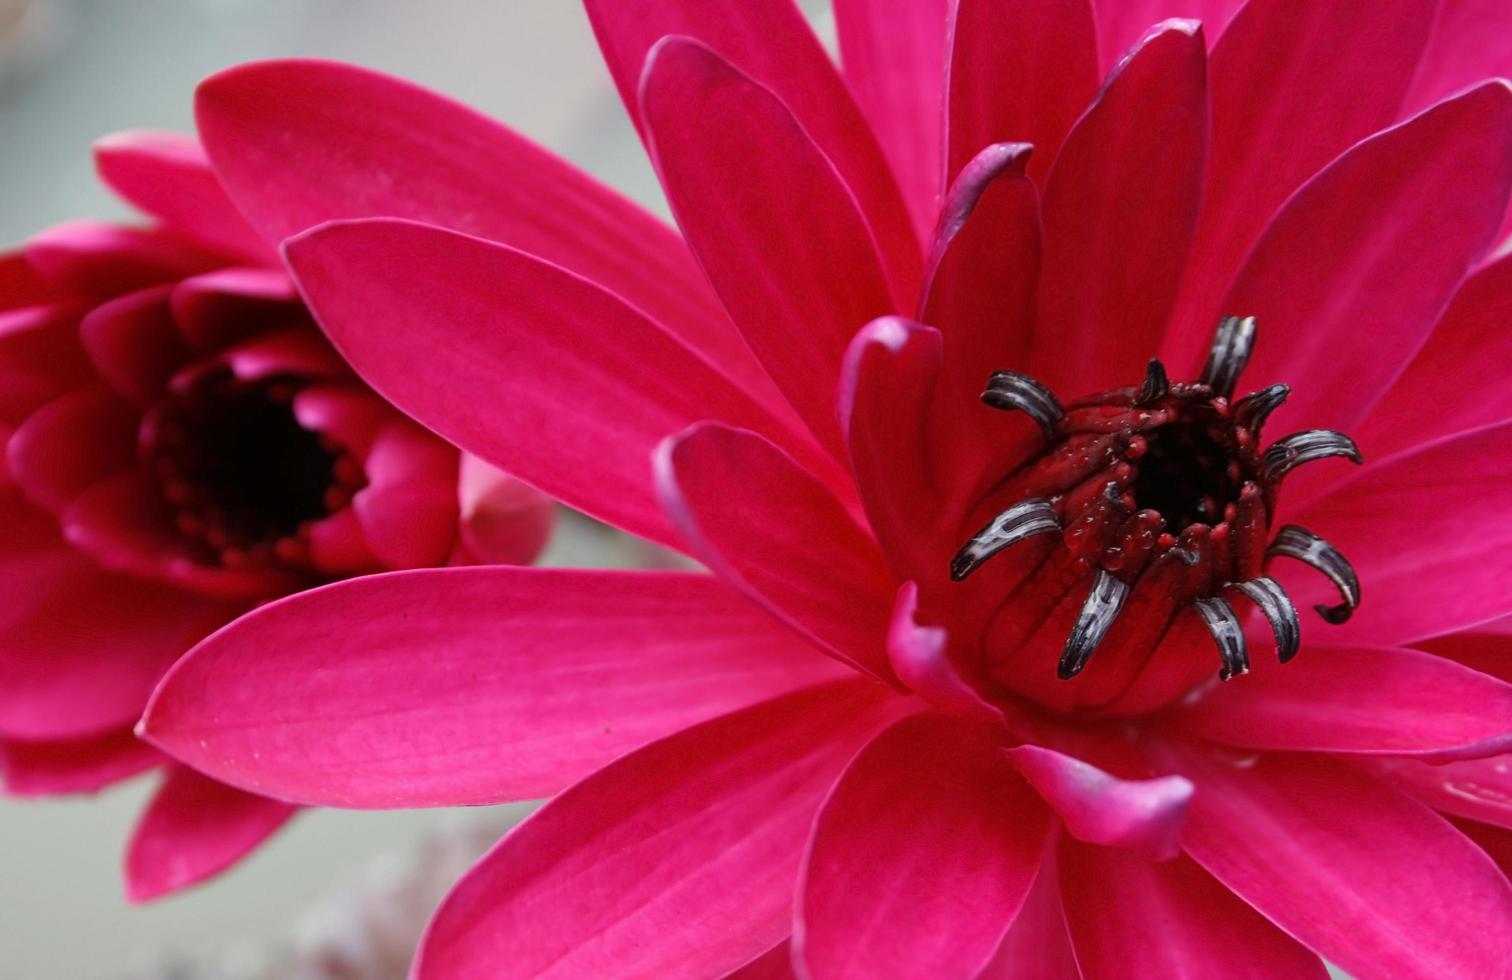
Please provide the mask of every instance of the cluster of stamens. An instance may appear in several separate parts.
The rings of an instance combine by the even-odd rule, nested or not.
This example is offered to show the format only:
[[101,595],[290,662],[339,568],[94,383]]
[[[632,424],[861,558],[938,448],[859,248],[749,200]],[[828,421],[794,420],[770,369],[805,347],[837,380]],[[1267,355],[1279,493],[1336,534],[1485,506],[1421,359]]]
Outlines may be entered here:
[[996,499],[1014,501],[966,543],[952,562],[951,577],[959,581],[1014,544],[1039,535],[1059,535],[1060,559],[1091,570],[1091,585],[1062,651],[1057,675],[1069,679],[1085,668],[1136,589],[1173,597],[1173,616],[1190,609],[1218,644],[1222,680],[1248,671],[1248,653],[1234,601],[1249,600],[1269,621],[1282,663],[1299,650],[1301,629],[1296,609],[1279,582],[1264,573],[1270,559],[1279,556],[1302,560],[1330,578],[1343,596],[1340,605],[1316,607],[1328,623],[1345,622],[1361,598],[1358,579],[1348,562],[1321,537],[1291,524],[1270,533],[1277,495],[1285,476],[1301,464],[1335,455],[1362,462],[1358,449],[1347,436],[1328,430],[1307,430],[1286,436],[1260,450],[1260,433],[1267,418],[1286,398],[1290,389],[1279,383],[1231,402],[1236,383],[1254,347],[1255,319],[1227,317],[1221,321],[1200,380],[1173,384],[1159,360],[1152,360],[1140,386],[1109,391],[1063,406],[1053,393],[1029,377],[1009,371],[993,374],[982,400],[991,407],[1027,413],[1044,434],[1045,448],[999,484]]

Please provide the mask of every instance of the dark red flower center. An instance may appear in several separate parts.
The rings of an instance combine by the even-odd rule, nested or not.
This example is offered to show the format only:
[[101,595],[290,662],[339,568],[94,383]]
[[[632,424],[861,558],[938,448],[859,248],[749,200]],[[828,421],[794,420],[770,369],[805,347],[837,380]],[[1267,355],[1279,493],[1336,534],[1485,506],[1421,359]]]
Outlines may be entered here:
[[226,368],[216,367],[180,384],[144,418],[141,449],[182,534],[204,543],[226,563],[241,564],[250,561],[295,561],[301,548],[297,537],[301,527],[341,509],[365,481],[361,467],[328,439],[303,427],[294,415],[293,400],[301,383],[286,377],[249,381],[237,378]]
[[[1076,677],[1094,661],[1108,664],[1094,701],[1110,702],[1127,695],[1174,627],[1199,623],[1217,643],[1223,679],[1248,671],[1248,655],[1235,604],[1252,604],[1270,621],[1282,662],[1296,654],[1301,633],[1296,611],[1281,586],[1264,572],[1270,557],[1287,556],[1307,561],[1331,577],[1344,595],[1343,605],[1318,609],[1329,622],[1343,622],[1359,600],[1359,585],[1347,562],[1313,533],[1288,525],[1272,535],[1271,520],[1283,479],[1296,465],[1331,455],[1361,460],[1351,439],[1323,429],[1294,433],[1260,451],[1260,433],[1268,415],[1285,400],[1289,389],[1279,384],[1229,402],[1254,342],[1254,320],[1227,317],[1220,325],[1203,377],[1192,383],[1170,382],[1160,361],[1151,361],[1142,384],[1092,395],[1063,407],[1054,395],[1031,378],[1010,372],[994,374],[982,399],[991,407],[1029,413],[1045,435],[1043,448],[1000,482],[991,497],[1001,512],[966,543],[951,565],[952,578],[963,579],[996,555],[1031,538],[1038,546],[1021,554],[985,643],[989,674],[1013,688],[1023,672],[1053,659],[1060,679]],[[1156,701],[1178,692],[1161,691]]]

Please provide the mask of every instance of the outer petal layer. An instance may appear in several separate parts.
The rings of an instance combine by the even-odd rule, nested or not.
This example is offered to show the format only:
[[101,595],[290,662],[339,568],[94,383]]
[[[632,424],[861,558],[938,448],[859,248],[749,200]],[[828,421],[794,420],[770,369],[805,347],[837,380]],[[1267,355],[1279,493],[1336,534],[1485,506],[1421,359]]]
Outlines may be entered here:
[[634,747],[695,722],[824,678],[835,669],[720,584],[701,574],[551,570],[500,566],[402,572],[351,580],[270,603],[213,636],[180,661],[154,694],[142,726],[145,737],[186,763],[233,786],[298,802],[357,807],[483,804],[545,796]]

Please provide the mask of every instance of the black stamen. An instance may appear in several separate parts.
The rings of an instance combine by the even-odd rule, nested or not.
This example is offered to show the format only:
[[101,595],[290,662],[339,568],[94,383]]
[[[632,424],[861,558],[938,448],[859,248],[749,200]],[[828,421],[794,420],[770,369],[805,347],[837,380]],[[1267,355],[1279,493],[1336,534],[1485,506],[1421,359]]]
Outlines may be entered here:
[[1252,317],[1225,316],[1220,320],[1211,349],[1199,381],[1208,386],[1216,397],[1231,398],[1240,375],[1251,356],[1256,330],[1256,320]]
[[1300,624],[1295,606],[1278,582],[1268,577],[1262,577],[1238,583],[1235,587],[1254,602],[1269,622],[1276,642],[1280,663],[1288,663],[1300,649]]
[[951,578],[956,581],[964,579],[989,559],[1004,549],[1030,536],[1061,531],[1061,526],[1049,501],[1036,498],[1019,503],[1001,513],[984,527],[960,550],[951,563]]
[[1281,479],[1298,466],[1320,459],[1339,456],[1348,458],[1357,465],[1363,463],[1363,458],[1354,442],[1347,436],[1331,430],[1307,430],[1288,435],[1269,446],[1264,453],[1265,475],[1267,480],[1273,483]]
[[1215,597],[1192,602],[1194,607],[1217,644],[1222,662],[1219,678],[1226,681],[1237,675],[1247,673],[1249,668],[1246,642],[1238,619],[1229,603],[1222,598]]
[[1034,379],[1017,372],[995,372],[989,380],[988,387],[981,396],[984,403],[996,409],[1022,411],[1029,415],[1042,430],[1047,440],[1056,437],[1064,412],[1062,405],[1051,391]]
[[1069,679],[1081,671],[1104,638],[1121,610],[1129,591],[1128,585],[1105,570],[1098,569],[1092,586],[1063,649],[1057,672],[1060,679]]
[[1235,404],[1233,412],[1236,424],[1249,429],[1253,435],[1258,436],[1268,416],[1286,400],[1290,392],[1289,386],[1285,384],[1275,384],[1248,395]]
[[1321,572],[1330,579],[1339,591],[1344,600],[1341,604],[1331,607],[1321,603],[1314,607],[1326,622],[1337,625],[1346,622],[1360,602],[1361,592],[1358,576],[1348,561],[1328,542],[1304,528],[1294,525],[1285,525],[1277,533],[1267,552],[1267,556],[1283,556],[1302,561]]
[[1135,398],[1135,405],[1147,405],[1163,397],[1169,393],[1170,387],[1168,376],[1163,365],[1159,359],[1153,358],[1148,363],[1146,376]]

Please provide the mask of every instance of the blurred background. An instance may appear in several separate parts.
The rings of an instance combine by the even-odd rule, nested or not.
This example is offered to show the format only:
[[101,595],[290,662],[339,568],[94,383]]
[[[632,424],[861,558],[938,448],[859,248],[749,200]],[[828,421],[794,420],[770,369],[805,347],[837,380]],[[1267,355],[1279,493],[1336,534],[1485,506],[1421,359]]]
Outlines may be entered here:
[[[295,54],[357,62],[417,81],[488,112],[656,209],[665,212],[650,169],[600,62],[584,13],[574,0],[190,0],[0,0],[0,237],[8,248],[48,225],[73,218],[127,215],[94,178],[88,148],[95,138],[119,129],[152,128],[192,132],[192,90],[200,78],[236,62]],[[128,907],[121,895],[119,865],[123,842],[152,785],[148,778],[92,798],[52,801],[0,800],[0,980],[403,976],[413,938],[444,887],[528,807],[462,812],[306,812],[242,866],[202,887],[144,907]],[[585,521],[568,519],[545,559],[550,564],[626,564],[642,559],[623,539]],[[375,934],[391,937],[387,946],[369,941]]]

